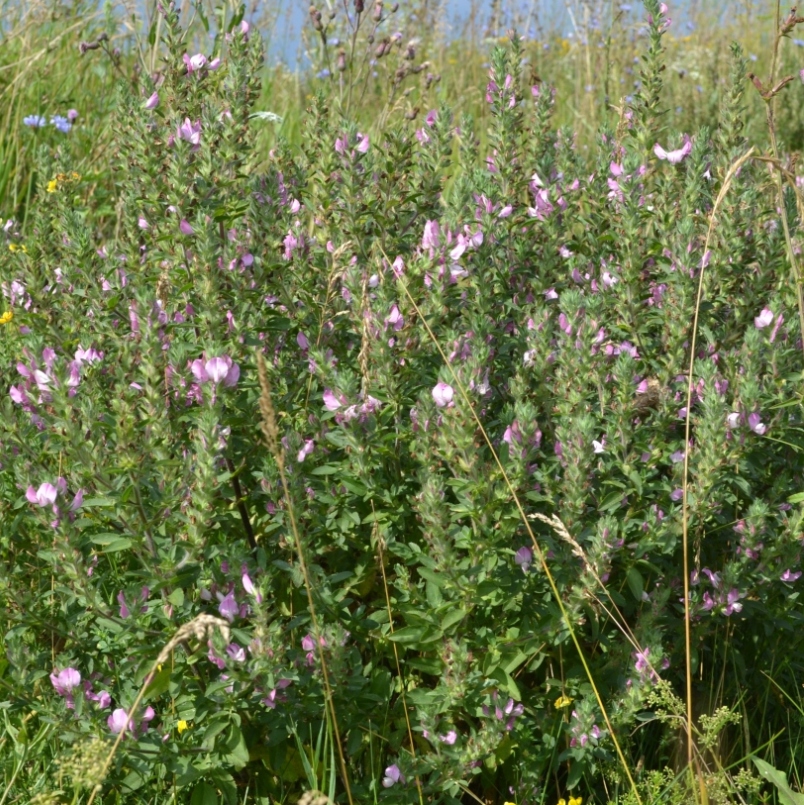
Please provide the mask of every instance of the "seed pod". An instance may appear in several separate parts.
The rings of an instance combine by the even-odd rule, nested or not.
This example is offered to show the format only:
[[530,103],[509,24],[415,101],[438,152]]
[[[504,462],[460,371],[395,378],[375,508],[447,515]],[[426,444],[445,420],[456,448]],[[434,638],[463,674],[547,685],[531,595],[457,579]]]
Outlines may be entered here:
[[409,61],[412,61],[415,57],[415,46],[410,42],[407,46],[404,58]]
[[321,14],[312,4],[309,9],[309,13],[313,27],[317,31],[321,31],[323,27],[322,22]]
[[339,72],[343,72],[346,70],[347,64],[346,52],[342,47],[337,54],[337,69]]
[[414,120],[417,116],[419,112],[419,107],[413,107],[412,109],[405,113],[404,117],[408,120]]
[[392,5],[391,10],[391,12],[394,13],[399,9],[399,4],[400,3],[396,2]]
[[356,13],[359,14],[363,13],[364,9],[365,9],[364,0],[354,0],[354,5]]
[[383,5],[382,0],[377,0],[379,1],[375,3],[372,14],[372,19],[376,22],[380,22],[382,18]]

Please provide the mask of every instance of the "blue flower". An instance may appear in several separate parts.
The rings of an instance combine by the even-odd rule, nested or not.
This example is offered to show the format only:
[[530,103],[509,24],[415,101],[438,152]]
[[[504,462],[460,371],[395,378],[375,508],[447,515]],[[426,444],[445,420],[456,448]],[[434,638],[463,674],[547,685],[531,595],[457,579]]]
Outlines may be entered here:
[[46,126],[47,122],[45,117],[40,115],[30,115],[23,118],[23,123],[28,126],[34,128],[38,128]]
[[60,115],[56,115],[51,118],[51,124],[58,129],[61,133],[67,133],[72,129],[72,124],[67,118]]

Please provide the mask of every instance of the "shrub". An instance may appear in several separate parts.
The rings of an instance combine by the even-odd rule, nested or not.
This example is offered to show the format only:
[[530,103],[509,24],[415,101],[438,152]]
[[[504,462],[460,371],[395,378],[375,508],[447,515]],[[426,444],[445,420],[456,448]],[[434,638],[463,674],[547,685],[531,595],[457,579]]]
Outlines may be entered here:
[[[156,76],[120,88],[115,151],[119,220],[112,236],[98,228],[92,194],[63,151],[42,152],[40,172],[52,178],[32,204],[27,227],[7,224],[0,270],[6,304],[0,356],[9,391],[2,401],[2,498],[7,724],[34,734],[60,763],[14,774],[21,797],[102,787],[104,801],[173,796],[178,801],[280,800],[316,787],[343,801],[454,802],[465,796],[533,803],[570,793],[599,801],[659,791],[664,767],[684,767],[685,656],[701,732],[700,777],[719,792],[725,765],[774,738],[775,760],[794,758],[799,734],[776,738],[787,707],[764,674],[784,689],[801,659],[798,594],[803,517],[787,499],[801,488],[800,335],[795,271],[789,265],[774,178],[758,159],[729,170],[745,150],[740,127],[745,65],[738,52],[720,127],[690,135],[663,131],[661,111],[663,11],[648,1],[650,38],[638,95],[588,158],[575,150],[573,132],[549,126],[555,98],[549,86],[524,82],[518,40],[493,54],[488,86],[489,148],[480,158],[471,119],[454,120],[446,103],[397,130],[359,131],[340,113],[337,97],[318,93],[306,115],[301,150],[279,143],[265,165],[254,156],[251,111],[259,92],[260,44],[240,18],[229,18],[211,53],[187,54],[176,10],[163,11],[165,65]],[[795,260],[798,218],[794,187],[784,197]],[[723,704],[743,711],[743,731],[731,730]],[[688,587],[691,635],[685,648],[685,591]]]

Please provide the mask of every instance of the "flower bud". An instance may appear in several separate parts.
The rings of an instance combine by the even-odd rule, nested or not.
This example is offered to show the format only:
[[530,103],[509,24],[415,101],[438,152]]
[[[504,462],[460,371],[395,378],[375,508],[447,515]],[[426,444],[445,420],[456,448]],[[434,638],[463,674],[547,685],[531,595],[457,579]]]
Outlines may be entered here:
[[364,9],[365,9],[364,0],[354,0],[354,5],[356,13],[359,14],[363,13]]
[[342,48],[338,51],[337,58],[337,70],[340,72],[345,72],[347,65],[346,51]]
[[382,18],[382,14],[383,8],[382,0],[377,0],[379,1],[375,3],[372,14],[372,19],[376,22],[380,22]]

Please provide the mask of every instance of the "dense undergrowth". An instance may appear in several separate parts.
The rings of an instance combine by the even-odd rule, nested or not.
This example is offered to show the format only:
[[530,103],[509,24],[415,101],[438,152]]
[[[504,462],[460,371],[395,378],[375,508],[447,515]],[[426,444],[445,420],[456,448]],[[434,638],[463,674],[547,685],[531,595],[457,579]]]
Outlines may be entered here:
[[[737,45],[708,127],[669,128],[665,109],[666,39],[670,12],[647,1],[637,88],[591,138],[561,123],[562,94],[526,63],[521,39],[495,48],[482,86],[482,115],[458,114],[434,77],[422,98],[433,102],[405,119],[404,80],[426,80],[427,67],[399,78],[400,107],[376,105],[371,125],[364,75],[348,66],[313,91],[296,138],[267,141],[263,53],[257,30],[236,10],[213,18],[216,39],[197,54],[173,6],[161,7],[148,44],[151,69],[133,69],[100,30],[85,38],[80,69],[97,72],[104,112],[96,122],[73,90],[14,123],[3,142],[23,142],[0,253],[1,802],[798,803],[802,730],[802,249],[792,119],[803,88],[783,78],[786,53],[757,93]],[[377,48],[390,7],[361,9]]]

